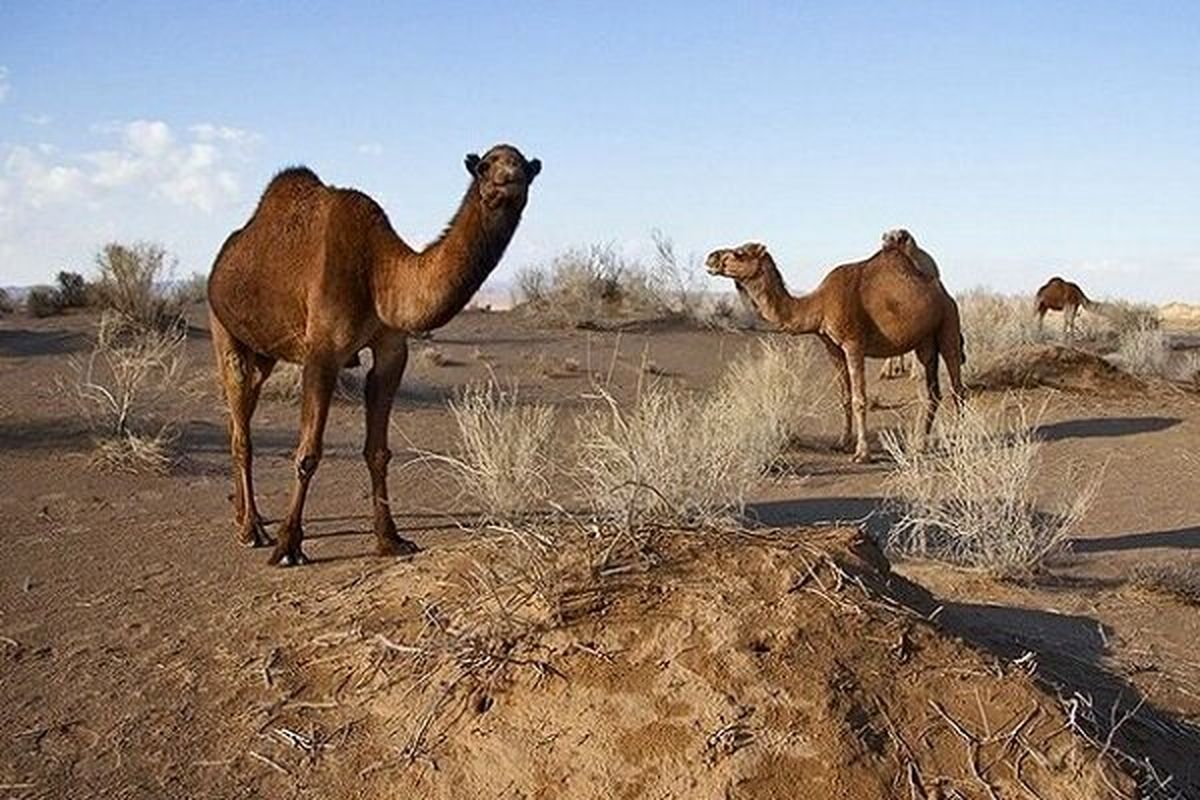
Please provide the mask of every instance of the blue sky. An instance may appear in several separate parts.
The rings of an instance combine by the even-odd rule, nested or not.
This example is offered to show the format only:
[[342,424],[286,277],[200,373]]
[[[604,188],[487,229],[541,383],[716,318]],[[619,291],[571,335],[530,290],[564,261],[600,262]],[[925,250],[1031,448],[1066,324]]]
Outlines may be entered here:
[[305,162],[329,182],[359,187],[381,200],[402,237],[419,247],[440,231],[466,186],[462,155],[508,140],[545,163],[519,232],[496,278],[572,245],[612,241],[633,255],[648,252],[650,230],[663,229],[685,253],[756,239],[768,243],[795,289],[812,286],[832,265],[871,254],[883,229],[904,224],[932,252],[952,290],[979,285],[1028,293],[1053,272],[1078,280],[1091,295],[1200,302],[1200,3],[916,2],[872,3],[295,3],[0,3],[0,285],[44,281],[60,268],[89,269],[91,256],[106,239],[157,239],[179,255],[181,272],[206,271],[226,234],[246,220],[265,181],[282,165]]

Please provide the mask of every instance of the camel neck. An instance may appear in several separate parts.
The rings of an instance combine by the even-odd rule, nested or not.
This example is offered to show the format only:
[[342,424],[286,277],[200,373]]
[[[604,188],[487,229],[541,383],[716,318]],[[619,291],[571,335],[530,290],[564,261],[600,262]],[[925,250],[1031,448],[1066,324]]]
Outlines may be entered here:
[[822,321],[819,303],[814,293],[797,296],[790,294],[777,268],[772,263],[772,268],[766,271],[751,285],[745,286],[763,318],[783,331],[791,333],[813,333],[819,331]]
[[490,220],[479,202],[476,186],[472,185],[442,236],[417,254],[392,233],[393,240],[385,246],[381,272],[383,279],[374,286],[375,304],[381,318],[390,327],[413,332],[431,330],[443,325],[464,307],[497,265],[514,233],[521,214],[515,211],[499,220]]

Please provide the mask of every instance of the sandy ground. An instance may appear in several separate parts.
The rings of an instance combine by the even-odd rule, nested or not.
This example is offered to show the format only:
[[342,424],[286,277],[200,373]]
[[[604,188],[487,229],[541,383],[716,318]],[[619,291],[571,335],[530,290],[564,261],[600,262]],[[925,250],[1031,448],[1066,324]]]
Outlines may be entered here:
[[[361,458],[362,411],[342,402],[331,413],[325,455],[308,506],[306,552],[316,563],[299,570],[270,569],[264,551],[245,551],[234,542],[223,409],[210,373],[209,341],[199,309],[188,347],[196,385],[181,407],[183,462],[169,475],[137,476],[99,472],[89,464],[87,434],[59,383],[71,358],[85,352],[93,319],[84,314],[48,320],[0,319],[0,729],[0,797],[359,797],[347,771],[303,764],[263,723],[290,702],[318,703],[300,682],[281,693],[290,664],[273,654],[320,637],[329,603],[373,583],[428,585],[438,551],[462,541],[457,522],[471,514],[445,476],[427,465],[403,467],[405,448],[445,450],[453,434],[443,401],[459,386],[489,374],[519,381],[525,398],[556,403],[567,415],[583,407],[587,366],[611,374],[619,393],[632,393],[648,357],[669,380],[700,390],[711,385],[724,364],[754,340],[749,334],[666,329],[626,334],[540,329],[503,313],[464,313],[428,342],[419,342],[393,416],[392,492],[399,525],[427,551],[410,562],[386,563],[371,556],[367,474]],[[1200,399],[1184,391],[1156,390],[1138,394],[1094,396],[1034,391],[1026,399],[1047,408],[1042,422],[1048,483],[1102,472],[1103,484],[1069,557],[1037,584],[1010,584],[931,564],[900,564],[897,571],[932,590],[946,628],[986,652],[1012,659],[1027,653],[1085,701],[1136,711],[1148,749],[1174,771],[1186,797],[1200,788],[1200,619],[1196,605],[1131,587],[1126,580],[1137,565],[1154,562],[1200,568]],[[877,523],[884,464],[857,466],[824,447],[837,423],[832,413],[818,427],[812,447],[791,452],[789,474],[763,484],[749,512],[766,524],[802,527]],[[256,477],[261,509],[276,518],[287,500],[298,410],[282,402],[265,402],[255,418]],[[916,383],[900,379],[871,387],[878,400],[868,420],[873,429],[894,420]],[[368,720],[325,732],[364,752],[387,753]],[[451,363],[439,367],[418,353],[436,345]],[[568,358],[585,367],[578,373],[557,369]]]

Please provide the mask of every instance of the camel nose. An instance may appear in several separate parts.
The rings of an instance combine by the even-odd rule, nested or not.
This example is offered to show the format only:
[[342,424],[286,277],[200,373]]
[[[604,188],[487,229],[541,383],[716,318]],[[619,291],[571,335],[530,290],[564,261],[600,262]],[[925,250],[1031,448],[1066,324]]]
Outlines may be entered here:
[[716,252],[709,254],[706,260],[706,268],[708,273],[714,275],[718,275],[720,268],[720,255]]

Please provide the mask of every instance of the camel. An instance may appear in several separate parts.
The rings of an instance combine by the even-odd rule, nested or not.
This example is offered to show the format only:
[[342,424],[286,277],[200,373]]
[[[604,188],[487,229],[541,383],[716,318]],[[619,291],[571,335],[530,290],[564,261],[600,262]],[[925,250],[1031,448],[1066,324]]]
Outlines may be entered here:
[[[917,244],[916,240],[908,230],[901,228],[884,231],[881,237],[881,245],[884,250],[895,249],[906,253],[919,270],[932,277],[940,280],[940,273],[935,260]],[[910,373],[910,368],[907,359],[907,354],[902,354],[896,357],[887,359],[883,362],[879,375],[881,379],[899,378]]]
[[1038,317],[1038,331],[1040,336],[1043,328],[1044,317],[1048,310],[1062,311],[1064,315],[1063,330],[1064,339],[1069,341],[1074,331],[1076,314],[1080,307],[1090,308],[1094,305],[1077,284],[1066,281],[1062,277],[1054,276],[1038,290],[1036,296],[1036,313]]
[[728,277],[744,289],[761,316],[782,331],[795,334],[817,334],[833,360],[840,382],[844,422],[840,446],[847,450],[853,429],[855,440],[853,461],[861,463],[870,459],[866,435],[864,357],[884,358],[915,350],[925,372],[926,395],[924,429],[928,436],[941,397],[938,374],[938,355],[945,359],[956,406],[965,397],[961,381],[962,346],[957,306],[938,281],[923,273],[904,252],[894,249],[881,250],[867,260],[835,267],[813,292],[796,297],[790,294],[768,249],[760,243],[748,243],[736,248],[714,250],[705,260],[708,273]]
[[212,335],[218,369],[229,405],[231,454],[235,476],[235,511],[241,542],[254,547],[272,544],[254,500],[250,422],[263,384],[278,360],[302,364],[302,408],[292,496],[268,563],[285,566],[308,562],[301,548],[304,502],[322,455],[323,432],[339,368],[355,363],[362,348],[369,348],[374,359],[365,386],[366,430],[364,456],[370,476],[374,529],[379,555],[411,555],[417,545],[398,536],[388,499],[387,478],[389,413],[407,363],[407,338],[442,326],[461,310],[499,262],[520,221],[530,185],[542,166],[508,145],[496,145],[482,157],[472,153],[464,159],[471,181],[456,213],[440,237],[421,252],[415,251],[396,234],[381,206],[360,191],[329,186],[304,166],[285,169],[269,182],[249,223],[229,236],[215,259],[208,286]]

